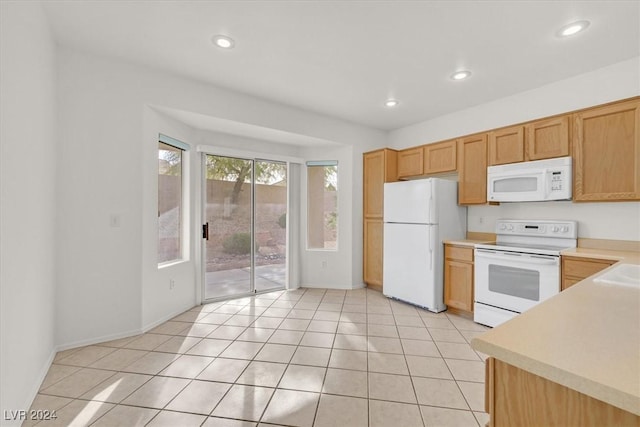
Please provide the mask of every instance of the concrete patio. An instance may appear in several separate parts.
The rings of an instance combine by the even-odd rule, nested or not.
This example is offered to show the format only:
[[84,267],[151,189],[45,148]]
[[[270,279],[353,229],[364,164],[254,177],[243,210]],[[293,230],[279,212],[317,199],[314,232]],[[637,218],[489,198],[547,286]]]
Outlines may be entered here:
[[[216,298],[246,293],[250,291],[251,268],[246,267],[245,268],[224,270],[212,272],[207,272],[205,276],[206,283],[205,288],[205,299]],[[257,292],[276,289],[285,287],[286,281],[286,263],[259,266],[255,267],[255,288]]]

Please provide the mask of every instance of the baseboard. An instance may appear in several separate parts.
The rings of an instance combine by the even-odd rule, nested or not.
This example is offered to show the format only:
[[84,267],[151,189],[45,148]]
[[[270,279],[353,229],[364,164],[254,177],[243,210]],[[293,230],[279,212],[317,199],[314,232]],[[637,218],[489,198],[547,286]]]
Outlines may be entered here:
[[[57,348],[55,346],[51,351],[49,356],[44,364],[41,368],[37,377],[35,383],[24,402],[20,409],[24,409],[26,412],[30,409],[51,366],[57,352]],[[15,424],[10,420],[5,420],[3,416],[2,422],[3,422],[2,426],[19,426],[22,421],[20,420],[15,420]],[[6,422],[7,424],[3,424]]]
[[342,286],[338,285],[332,285],[310,284],[301,284],[300,287],[301,288],[326,289],[345,290],[350,290],[359,289],[364,287],[362,284],[354,286],[352,285],[346,285]]
[[446,313],[453,314],[460,316],[473,321],[473,312],[469,312],[464,310],[457,309],[453,307],[447,307]]
[[128,337],[140,334],[144,332],[142,329],[135,329],[119,333],[104,335],[99,337],[76,341],[69,343],[65,344],[61,344],[56,347],[57,352],[74,348],[97,344],[105,342]]
[[196,306],[194,305],[185,305],[185,307],[179,310],[173,312],[165,316],[142,327],[142,332],[145,333],[152,329],[173,318]]

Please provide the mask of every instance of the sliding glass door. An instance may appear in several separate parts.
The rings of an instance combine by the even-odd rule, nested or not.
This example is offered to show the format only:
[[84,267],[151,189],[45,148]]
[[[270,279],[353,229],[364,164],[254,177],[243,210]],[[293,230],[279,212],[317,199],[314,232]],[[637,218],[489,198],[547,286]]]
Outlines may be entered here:
[[287,211],[287,169],[285,163],[262,160],[255,160],[255,214],[254,218],[256,251],[255,256],[255,290],[258,292],[278,288],[284,288],[286,284],[286,260],[287,248],[286,233]]
[[263,160],[247,159],[206,154],[205,159],[205,192],[203,236],[206,240],[203,259],[205,267],[203,300],[209,300],[235,296],[285,287],[286,279],[287,168],[285,163]]

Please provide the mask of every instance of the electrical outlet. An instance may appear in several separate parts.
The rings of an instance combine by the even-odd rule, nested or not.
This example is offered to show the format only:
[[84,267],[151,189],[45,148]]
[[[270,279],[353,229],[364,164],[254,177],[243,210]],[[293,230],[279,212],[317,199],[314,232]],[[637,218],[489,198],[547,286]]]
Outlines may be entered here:
[[174,279],[170,279],[169,284],[169,288],[170,290],[174,289],[175,285],[175,281]]
[[323,260],[321,264],[322,268],[325,269],[327,268],[327,261],[325,260]]
[[483,217],[479,217],[479,224],[483,224],[484,223],[484,219]]

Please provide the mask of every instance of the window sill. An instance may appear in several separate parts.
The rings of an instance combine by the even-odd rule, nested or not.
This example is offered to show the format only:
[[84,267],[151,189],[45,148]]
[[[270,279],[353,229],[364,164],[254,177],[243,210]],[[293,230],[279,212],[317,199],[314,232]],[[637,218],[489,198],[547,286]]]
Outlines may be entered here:
[[189,262],[189,260],[187,259],[180,259],[178,260],[174,260],[161,263],[157,265],[159,270],[171,267]]

